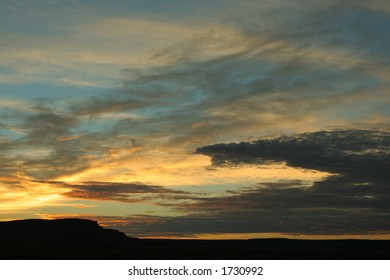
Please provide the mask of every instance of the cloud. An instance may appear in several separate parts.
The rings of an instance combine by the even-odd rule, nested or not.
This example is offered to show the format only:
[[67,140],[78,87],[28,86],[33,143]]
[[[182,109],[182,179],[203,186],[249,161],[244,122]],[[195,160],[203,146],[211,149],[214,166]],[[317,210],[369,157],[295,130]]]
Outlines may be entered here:
[[390,158],[389,148],[390,144],[390,133],[386,131],[364,130],[341,130],[339,131],[322,131],[311,133],[300,134],[295,136],[284,136],[277,138],[260,140],[248,143],[247,142],[224,144],[218,144],[202,147],[197,150],[197,153],[208,155],[212,157],[214,164],[219,165],[239,164],[241,163],[258,164],[270,162],[285,162],[290,166],[308,169],[314,169],[340,175],[353,175],[359,178],[373,180],[388,180],[388,165]]
[[71,141],[79,138],[83,136],[82,134],[80,135],[65,136],[57,137],[57,141],[61,142],[66,141]]
[[[64,191],[61,188],[55,189],[42,185],[38,185],[23,176],[22,176],[16,172],[12,173],[16,176],[12,177],[0,176],[0,198],[1,202],[0,206],[1,212],[8,213],[12,215],[16,214],[23,216],[23,212],[32,209],[36,209],[44,204],[48,206],[57,206],[61,198],[60,194]],[[4,169],[10,168],[7,165]]]
[[41,183],[59,187],[70,190],[62,194],[71,198],[75,198],[93,200],[116,201],[128,203],[137,203],[141,202],[158,203],[159,200],[176,200],[191,199],[193,194],[185,191],[170,189],[159,186],[146,185],[139,183],[100,182],[91,182],[71,183],[56,181],[37,181],[37,183]]

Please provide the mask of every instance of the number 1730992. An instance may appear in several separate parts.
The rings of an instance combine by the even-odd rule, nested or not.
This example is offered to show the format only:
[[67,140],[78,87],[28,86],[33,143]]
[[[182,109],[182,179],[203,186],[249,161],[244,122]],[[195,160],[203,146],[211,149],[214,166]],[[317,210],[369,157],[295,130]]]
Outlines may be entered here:
[[259,275],[259,276],[263,275],[263,268],[261,267],[223,267],[222,270],[222,275]]

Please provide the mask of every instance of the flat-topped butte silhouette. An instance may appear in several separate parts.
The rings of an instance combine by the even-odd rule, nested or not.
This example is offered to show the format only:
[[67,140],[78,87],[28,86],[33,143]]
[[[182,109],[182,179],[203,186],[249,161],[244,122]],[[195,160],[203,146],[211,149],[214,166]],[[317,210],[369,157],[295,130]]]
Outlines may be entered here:
[[279,239],[225,240],[178,240],[140,239],[128,237],[123,233],[116,230],[103,228],[94,221],[82,219],[69,219],[47,220],[32,219],[4,222],[0,222],[0,259],[42,259],[46,260],[57,259],[188,259],[275,259],[336,259],[340,260],[347,259],[390,259],[390,240],[301,240]]
[[14,240],[24,243],[29,242],[34,242],[55,243],[57,242],[74,243],[108,242],[108,243],[125,241],[129,238],[125,234],[119,231],[111,229],[105,229],[99,226],[97,222],[85,219],[59,219],[53,220],[29,219],[27,220],[20,220],[4,222],[0,222],[0,235],[2,239],[11,241]]
[[127,237],[124,233],[111,229],[105,229],[99,226],[97,222],[85,219],[61,219],[53,220],[29,219],[4,222],[0,222],[0,259],[110,259],[115,258],[116,251],[116,247],[122,244],[127,245],[131,238]]

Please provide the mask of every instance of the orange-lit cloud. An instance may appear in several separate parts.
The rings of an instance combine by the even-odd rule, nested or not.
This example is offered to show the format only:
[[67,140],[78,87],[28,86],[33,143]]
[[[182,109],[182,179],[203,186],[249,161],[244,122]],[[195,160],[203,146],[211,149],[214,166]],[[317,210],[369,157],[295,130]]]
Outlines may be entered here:
[[77,139],[83,136],[84,135],[75,135],[71,136],[63,136],[57,137],[57,141],[61,142],[65,141],[69,141]]
[[65,190],[61,188],[54,189],[49,186],[29,181],[15,181],[15,180],[11,182],[17,182],[17,185],[13,184],[6,185],[0,188],[1,199],[0,210],[3,211],[21,211],[35,208],[43,206],[43,205],[48,206],[57,206],[62,199],[61,192],[62,194]]

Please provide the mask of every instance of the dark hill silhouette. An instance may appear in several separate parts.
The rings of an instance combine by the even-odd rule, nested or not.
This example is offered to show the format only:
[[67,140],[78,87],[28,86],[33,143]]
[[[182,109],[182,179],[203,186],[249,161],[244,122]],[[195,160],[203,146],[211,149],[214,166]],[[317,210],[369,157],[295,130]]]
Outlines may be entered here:
[[278,239],[228,240],[164,240],[131,238],[116,230],[102,228],[94,221],[80,219],[34,220],[0,222],[0,259],[158,259],[291,259],[390,259],[390,240],[300,240]]
[[47,243],[62,242],[68,243],[69,242],[83,243],[88,242],[116,242],[128,240],[128,238],[125,234],[119,231],[111,229],[105,229],[98,225],[98,223],[94,221],[82,219],[69,219],[47,220],[32,219],[30,220],[23,220],[4,222],[0,222],[0,232],[3,240],[25,242],[43,242]]
[[70,243],[84,243],[99,242],[108,243],[126,241],[128,238],[124,233],[111,229],[105,229],[99,226],[97,222],[83,219],[62,219],[52,220],[30,219],[28,220],[21,220],[5,222],[0,222],[0,234],[3,240],[23,242],[34,242],[55,243],[59,242]]
[[61,219],[53,220],[29,219],[4,222],[0,222],[0,258],[5,259],[80,259],[89,258],[93,259],[100,258],[114,258],[108,255],[111,249],[120,244],[125,244],[134,239],[127,237],[124,233],[111,229],[105,229],[100,226],[94,221],[83,219]]

